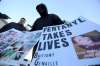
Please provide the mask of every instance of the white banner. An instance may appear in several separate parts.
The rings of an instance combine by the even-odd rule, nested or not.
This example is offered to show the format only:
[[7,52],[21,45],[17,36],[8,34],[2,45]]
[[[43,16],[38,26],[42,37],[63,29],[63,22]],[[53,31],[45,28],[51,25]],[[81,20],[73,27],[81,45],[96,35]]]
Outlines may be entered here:
[[[15,29],[11,29],[5,32],[1,33],[0,34],[0,64],[4,64],[5,65],[6,64],[16,66],[14,65],[19,66],[18,64],[20,64],[17,62],[23,62],[25,58],[26,59],[28,60],[26,61],[31,61],[31,59],[30,59],[32,55],[29,55],[29,51],[32,49],[39,39],[40,35],[41,35],[41,31],[27,32],[22,32]],[[16,62],[14,62],[15,59]],[[12,62],[13,60],[13,64]],[[24,64],[26,64],[25,62]],[[27,56],[28,55],[30,56]]]
[[86,19],[82,18],[79,18],[70,23],[65,25],[61,25],[45,27],[43,30],[42,34],[40,38],[40,42],[39,42],[37,50],[35,55],[31,64],[31,66],[89,66],[97,64],[100,64],[100,26]]

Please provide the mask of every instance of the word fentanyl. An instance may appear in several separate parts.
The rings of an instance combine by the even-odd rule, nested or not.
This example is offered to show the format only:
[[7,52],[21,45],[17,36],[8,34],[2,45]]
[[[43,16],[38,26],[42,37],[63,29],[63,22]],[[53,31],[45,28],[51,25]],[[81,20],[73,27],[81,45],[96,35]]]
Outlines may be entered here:
[[72,22],[60,25],[54,26],[45,27],[43,28],[43,32],[50,32],[57,31],[70,28],[71,27],[75,25],[77,25],[86,21],[86,19],[82,18],[77,18],[79,19],[75,20]]

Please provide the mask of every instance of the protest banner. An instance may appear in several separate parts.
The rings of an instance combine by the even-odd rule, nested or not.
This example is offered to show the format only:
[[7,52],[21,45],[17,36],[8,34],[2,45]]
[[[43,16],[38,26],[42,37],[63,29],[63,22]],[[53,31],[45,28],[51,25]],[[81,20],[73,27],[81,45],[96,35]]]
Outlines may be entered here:
[[[1,64],[4,65],[10,66],[11,65],[16,66],[20,66],[20,63],[27,64],[28,60],[30,63],[31,61],[31,59],[28,59],[32,57],[27,57],[27,55],[31,56],[33,55],[29,55],[29,51],[32,49],[39,39],[40,35],[41,35],[41,31],[27,32],[22,32],[15,29],[11,29],[7,31],[6,32],[0,33],[0,66]],[[27,62],[25,62],[26,60]]]
[[[65,25],[50,26],[46,27],[43,28],[43,31],[41,35],[40,40],[38,44],[37,50],[34,56],[33,60],[31,64],[31,66],[86,66],[94,64],[99,64],[100,62],[100,26],[84,18],[79,18],[70,23]],[[79,45],[78,43],[79,41]]]

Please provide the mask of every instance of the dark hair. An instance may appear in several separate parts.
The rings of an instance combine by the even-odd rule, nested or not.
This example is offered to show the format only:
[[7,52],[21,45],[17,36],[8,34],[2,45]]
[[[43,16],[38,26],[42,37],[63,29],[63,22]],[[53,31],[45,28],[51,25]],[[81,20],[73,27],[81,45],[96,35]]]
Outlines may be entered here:
[[37,11],[39,7],[44,8],[47,10],[47,8],[45,4],[41,3],[42,4],[38,4],[36,7]]
[[24,18],[20,18],[25,20],[27,19]]

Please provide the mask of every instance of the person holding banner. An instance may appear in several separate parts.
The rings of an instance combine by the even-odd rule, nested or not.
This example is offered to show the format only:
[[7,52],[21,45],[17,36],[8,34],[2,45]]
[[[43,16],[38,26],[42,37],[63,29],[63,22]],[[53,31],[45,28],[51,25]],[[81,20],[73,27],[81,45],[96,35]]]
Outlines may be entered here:
[[[44,27],[57,25],[64,24],[64,23],[57,15],[53,14],[48,14],[48,12],[47,8],[45,4],[42,3],[36,6],[37,13],[38,12],[40,14],[40,18],[37,19],[33,25],[31,30],[30,31],[42,30],[43,28]],[[33,51],[32,55],[33,53],[33,57],[34,56],[36,49],[38,45],[38,42],[34,47]]]
[[29,31],[42,30],[43,27],[51,26],[56,25],[64,24],[64,23],[57,15],[53,14],[48,14],[48,11],[46,5],[41,3],[42,4],[37,5],[36,8],[37,12],[40,14],[40,18],[37,19],[33,25],[31,30]]
[[25,18],[21,18],[19,22],[18,23],[12,22],[5,25],[0,29],[0,33],[3,32],[7,31],[8,30],[13,28],[20,31],[26,31],[26,27],[25,29],[24,25],[26,21],[26,19]]

